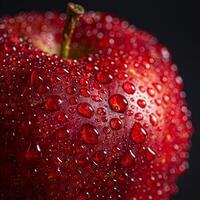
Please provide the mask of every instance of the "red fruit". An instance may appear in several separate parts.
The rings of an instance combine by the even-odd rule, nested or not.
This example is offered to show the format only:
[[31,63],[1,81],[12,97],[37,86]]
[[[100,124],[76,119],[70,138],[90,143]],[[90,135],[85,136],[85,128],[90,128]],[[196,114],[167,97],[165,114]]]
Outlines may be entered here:
[[48,12],[44,14],[33,13],[4,18],[0,20],[0,125],[1,129],[0,138],[0,199],[5,200],[9,199],[37,200],[44,199],[71,200],[86,199],[161,200],[167,200],[172,193],[176,192],[176,179],[187,167],[188,150],[192,129],[191,123],[189,119],[190,113],[187,108],[184,96],[182,80],[177,72],[177,67],[173,64],[166,48],[158,43],[154,37],[145,32],[134,28],[118,18],[108,14],[91,12],[87,13],[81,18],[73,36],[70,55],[71,59],[65,60],[58,56],[52,54],[59,52],[64,21],[63,14]]

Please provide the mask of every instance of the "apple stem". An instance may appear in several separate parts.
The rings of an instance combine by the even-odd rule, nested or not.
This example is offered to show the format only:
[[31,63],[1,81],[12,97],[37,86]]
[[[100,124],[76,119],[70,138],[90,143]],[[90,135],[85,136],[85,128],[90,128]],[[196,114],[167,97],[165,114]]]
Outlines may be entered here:
[[60,55],[63,59],[67,59],[69,57],[71,41],[74,30],[79,19],[84,13],[84,9],[81,5],[72,3],[71,2],[67,4],[67,11],[65,24],[64,28],[62,41],[61,46]]

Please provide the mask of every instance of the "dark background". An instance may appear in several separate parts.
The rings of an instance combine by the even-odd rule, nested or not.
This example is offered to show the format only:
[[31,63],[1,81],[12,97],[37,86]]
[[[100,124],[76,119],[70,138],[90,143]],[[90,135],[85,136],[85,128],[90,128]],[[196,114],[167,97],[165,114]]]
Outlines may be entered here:
[[[179,179],[178,183],[180,191],[171,200],[200,200],[200,135],[199,131],[200,117],[200,61],[199,63],[200,55],[200,45],[198,37],[200,37],[200,33],[198,30],[200,15],[198,17],[198,2],[193,0],[186,1],[182,0],[162,0],[158,1],[154,0],[101,0],[97,1],[93,0],[82,1],[74,0],[76,2],[83,4],[87,10],[111,11],[126,19],[131,23],[151,33],[159,38],[160,42],[166,45],[169,49],[173,57],[174,62],[178,65],[181,74],[184,80],[186,93],[187,93],[187,100],[192,113],[192,120],[194,124],[195,130],[192,143],[193,143],[190,153],[190,169]],[[23,11],[38,10],[42,11],[45,10],[58,9],[64,12],[67,1],[63,0],[0,0],[0,16],[7,14],[14,14]]]

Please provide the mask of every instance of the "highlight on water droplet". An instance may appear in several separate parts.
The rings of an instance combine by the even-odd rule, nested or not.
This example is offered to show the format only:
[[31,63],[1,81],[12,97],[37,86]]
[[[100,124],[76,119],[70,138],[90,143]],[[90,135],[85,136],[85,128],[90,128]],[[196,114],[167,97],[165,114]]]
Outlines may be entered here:
[[82,141],[86,143],[87,144],[97,144],[98,142],[99,135],[98,131],[95,127],[90,124],[86,124],[82,125],[80,133],[81,133],[81,137]]
[[137,144],[141,144],[145,142],[147,134],[146,130],[142,127],[140,123],[136,122],[133,126],[131,130],[130,137],[133,142]]
[[122,113],[126,111],[128,104],[128,103],[125,97],[119,94],[115,94],[109,98],[109,104],[112,110],[119,113]]

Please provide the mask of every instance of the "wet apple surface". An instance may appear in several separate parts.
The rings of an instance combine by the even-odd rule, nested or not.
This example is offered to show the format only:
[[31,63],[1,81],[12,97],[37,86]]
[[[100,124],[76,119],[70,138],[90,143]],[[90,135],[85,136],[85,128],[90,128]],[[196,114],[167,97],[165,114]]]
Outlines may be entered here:
[[159,200],[167,200],[172,193],[176,192],[176,178],[186,170],[187,166],[188,150],[192,129],[192,125],[189,119],[190,113],[186,105],[182,79],[178,74],[176,65],[172,63],[169,52],[152,36],[130,25],[125,21],[106,13],[87,12],[80,20],[74,32],[69,59],[65,60],[58,56],[61,42],[65,15],[58,13],[48,12],[44,14],[35,13],[23,14],[13,17],[6,17],[0,20],[0,125],[1,129],[0,140],[0,199],[55,199],[62,200],[66,199],[84,200],[88,199]]

